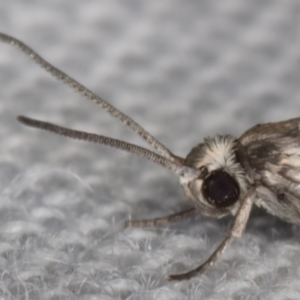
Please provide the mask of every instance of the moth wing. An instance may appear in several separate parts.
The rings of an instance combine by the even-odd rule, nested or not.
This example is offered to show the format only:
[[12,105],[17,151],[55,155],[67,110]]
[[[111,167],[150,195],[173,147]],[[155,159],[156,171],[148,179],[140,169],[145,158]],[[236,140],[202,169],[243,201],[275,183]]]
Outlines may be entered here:
[[250,166],[258,177],[261,184],[257,191],[259,197],[258,204],[264,207],[271,213],[289,222],[300,224],[300,118],[297,118],[275,123],[259,124],[249,129],[239,138],[239,142],[244,146]]

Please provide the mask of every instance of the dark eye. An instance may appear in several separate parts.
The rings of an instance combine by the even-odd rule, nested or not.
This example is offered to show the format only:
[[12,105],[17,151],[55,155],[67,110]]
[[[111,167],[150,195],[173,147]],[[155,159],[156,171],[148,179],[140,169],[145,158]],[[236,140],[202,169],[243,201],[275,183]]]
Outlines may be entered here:
[[202,186],[202,191],[203,195],[208,202],[214,206],[218,208],[224,208],[232,205],[238,200],[240,192],[239,186],[234,178],[226,172],[222,170],[217,170],[212,172],[209,176],[205,178]]

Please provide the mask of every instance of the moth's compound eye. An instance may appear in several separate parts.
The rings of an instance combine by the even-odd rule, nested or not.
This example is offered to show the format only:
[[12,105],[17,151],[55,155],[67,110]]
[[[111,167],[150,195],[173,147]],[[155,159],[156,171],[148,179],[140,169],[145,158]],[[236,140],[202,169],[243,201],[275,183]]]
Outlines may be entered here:
[[226,172],[222,170],[216,170],[208,175],[204,180],[202,187],[202,191],[203,195],[208,202],[212,205],[218,208],[224,208],[230,206],[236,202],[239,198],[240,192],[239,186],[235,179]]

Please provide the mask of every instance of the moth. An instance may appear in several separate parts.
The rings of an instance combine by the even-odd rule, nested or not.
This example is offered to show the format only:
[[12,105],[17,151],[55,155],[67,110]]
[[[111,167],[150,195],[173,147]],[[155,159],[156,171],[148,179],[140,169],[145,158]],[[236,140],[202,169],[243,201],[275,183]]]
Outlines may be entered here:
[[228,215],[233,215],[233,221],[229,231],[224,239],[206,261],[188,272],[169,276],[168,280],[185,280],[202,273],[209,267],[215,264],[219,257],[235,238],[241,237],[244,231],[253,205],[264,208],[270,213],[290,223],[300,224],[300,118],[275,123],[259,124],[249,129],[238,138],[228,135],[218,135],[206,138],[192,149],[184,159],[174,154],[141,126],[125,114],[49,63],[21,41],[11,36],[0,33],[0,40],[19,49],[53,76],[60,80],[77,92],[100,106],[111,115],[130,128],[150,145],[156,152],[147,149],[124,141],[101,135],[70,129],[47,122],[33,119],[19,115],[18,120],[25,125],[49,131],[70,138],[101,144],[139,155],[161,166],[170,170],[179,177],[179,181],[187,198],[194,207],[165,217],[152,219],[127,221],[124,226],[141,227],[164,225],[185,219],[199,213],[208,216],[218,218]]

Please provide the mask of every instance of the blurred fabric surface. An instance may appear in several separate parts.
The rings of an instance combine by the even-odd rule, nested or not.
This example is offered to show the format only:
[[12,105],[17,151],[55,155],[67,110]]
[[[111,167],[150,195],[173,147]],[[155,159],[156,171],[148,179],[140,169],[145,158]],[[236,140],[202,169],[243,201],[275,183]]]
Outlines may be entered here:
[[[231,218],[216,220],[200,216],[188,221],[155,229],[122,229],[123,220],[157,217],[180,211],[188,206],[175,176],[159,167],[132,155],[100,146],[73,141],[41,131],[26,128],[16,122],[16,116],[22,114],[74,128],[108,135],[145,146],[143,141],[92,103],[87,101],[53,78],[18,51],[2,43],[0,49],[0,271],[0,299],[157,299],[300,299],[300,229],[282,222],[260,210],[253,212],[244,235],[227,250],[216,265],[203,275],[184,282],[166,282],[167,274],[187,271],[207,258],[226,233]],[[292,118],[300,115],[300,1],[217,1],[213,0],[161,1],[34,1],[0,1],[0,31],[19,38],[52,63],[98,94],[142,125],[175,153],[184,156],[206,136],[228,133],[238,136],[255,124]]]

